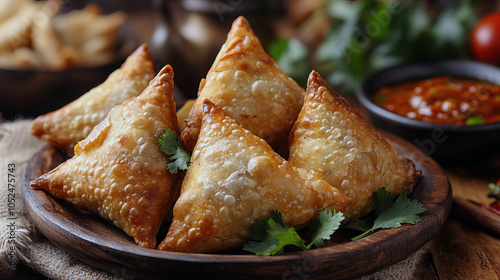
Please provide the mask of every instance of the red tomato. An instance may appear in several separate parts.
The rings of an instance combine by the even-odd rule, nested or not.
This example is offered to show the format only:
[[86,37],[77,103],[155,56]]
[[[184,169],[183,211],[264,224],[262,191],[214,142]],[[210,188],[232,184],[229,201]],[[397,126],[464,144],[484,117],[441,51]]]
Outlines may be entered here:
[[500,64],[500,12],[493,12],[482,18],[475,26],[471,32],[470,37],[470,43],[474,59],[484,62],[496,65]]

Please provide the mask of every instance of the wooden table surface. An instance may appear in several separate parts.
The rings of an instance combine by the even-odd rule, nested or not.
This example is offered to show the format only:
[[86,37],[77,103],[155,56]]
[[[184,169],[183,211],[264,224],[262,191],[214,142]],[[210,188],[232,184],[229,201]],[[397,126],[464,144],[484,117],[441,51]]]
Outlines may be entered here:
[[[457,210],[457,205],[455,202],[452,207],[452,213],[438,234],[431,242],[431,249],[433,268],[435,268],[437,279],[500,279],[500,237],[483,229],[472,223],[465,221],[463,217],[456,214]],[[460,198],[488,204],[492,202],[487,197],[487,184],[493,182],[491,175],[485,175],[470,174],[462,169],[446,169],[452,188],[454,198]],[[500,176],[500,172],[497,169],[496,176]]]

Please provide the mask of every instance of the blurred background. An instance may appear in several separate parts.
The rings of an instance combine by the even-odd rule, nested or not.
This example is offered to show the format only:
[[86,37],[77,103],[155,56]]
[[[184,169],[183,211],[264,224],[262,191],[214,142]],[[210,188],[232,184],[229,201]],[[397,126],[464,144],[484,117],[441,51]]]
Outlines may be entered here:
[[[498,1],[475,1],[469,0],[447,1],[388,1],[306,0],[127,0],[59,0],[61,7],[54,16],[84,9],[90,5],[98,5],[100,15],[110,15],[117,12],[124,13],[125,19],[115,33],[116,42],[113,46],[113,59],[97,61],[91,65],[72,65],[65,68],[52,69],[38,65],[22,65],[2,64],[2,57],[11,58],[12,53],[0,54],[0,82],[3,86],[0,96],[0,110],[5,120],[20,117],[32,117],[57,109],[99,84],[142,42],[148,43],[158,70],[166,64],[171,64],[175,70],[176,98],[181,99],[195,98],[200,81],[205,75],[224,41],[234,19],[242,14],[246,17],[267,51],[287,73],[303,86],[311,70],[315,69],[342,95],[351,95],[367,74],[392,65],[416,61],[431,61],[443,59],[478,59],[471,51],[470,31],[482,16],[499,8]],[[12,13],[7,13],[8,3],[48,2],[31,0],[5,0],[0,6],[5,15],[3,21],[0,11],[0,37],[10,32],[6,26],[9,19],[20,13],[21,8]]]

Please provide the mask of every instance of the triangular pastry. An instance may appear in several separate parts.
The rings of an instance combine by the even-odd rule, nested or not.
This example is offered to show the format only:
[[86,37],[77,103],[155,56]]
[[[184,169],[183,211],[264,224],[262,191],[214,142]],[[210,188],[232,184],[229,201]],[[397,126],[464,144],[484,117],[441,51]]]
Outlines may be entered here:
[[283,72],[271,57],[267,54],[245,18],[240,16],[234,22],[225,42],[215,60],[205,79],[201,81],[197,100],[185,123],[187,127],[183,130],[182,138],[188,150],[192,150],[197,140],[203,117],[203,101],[208,98],[244,127],[265,140],[275,148],[283,144],[286,146],[288,134],[299,112],[303,102],[305,91],[292,79]]
[[43,189],[58,199],[64,199],[83,209],[91,211],[112,222],[127,233],[142,247],[156,248],[156,235],[178,193],[177,176],[169,173],[167,166],[169,159],[159,148],[158,140],[166,127],[179,133],[175,110],[175,104],[173,100],[173,69],[167,65],[151,83],[140,96],[128,100],[112,109],[106,119],[95,127],[89,136],[75,146],[75,156],[30,183],[32,187]]
[[381,135],[366,120],[357,109],[350,104],[327,85],[317,72],[313,71],[309,77],[306,96],[302,110],[290,135],[290,145],[289,162],[294,166],[314,171],[329,183],[351,198],[352,202],[343,213],[346,219],[364,216],[374,209],[373,193],[383,187],[395,194],[399,194],[404,187],[407,193],[411,192],[420,173],[415,171],[415,167],[411,161],[398,157],[395,151]]
[[174,205],[173,220],[166,237],[159,247],[159,250],[189,252],[210,252],[239,247],[249,238],[248,226],[256,219],[265,219],[274,208],[282,212],[284,223],[294,226],[303,225],[316,216],[322,209],[329,208],[342,211],[351,200],[336,189],[314,174],[292,166],[271,149],[265,141],[239,125],[221,109],[207,99],[204,104],[204,117],[198,142],[192,154],[191,163],[182,185],[180,197]]
[[67,105],[53,112],[38,117],[33,121],[31,129],[32,134],[38,138],[51,144],[72,155],[73,148],[76,143],[84,139],[91,131],[93,127],[101,122],[112,108],[117,105],[132,97],[138,96],[147,86],[155,74],[154,64],[146,45],[144,44],[129,56],[120,69],[115,71],[101,84]]

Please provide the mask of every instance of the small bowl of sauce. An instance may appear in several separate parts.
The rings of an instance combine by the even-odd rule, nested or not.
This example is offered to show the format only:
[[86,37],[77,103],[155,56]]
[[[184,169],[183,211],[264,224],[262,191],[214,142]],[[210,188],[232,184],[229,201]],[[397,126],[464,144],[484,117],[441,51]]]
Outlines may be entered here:
[[411,142],[439,162],[448,165],[468,163],[472,160],[484,160],[490,156],[500,154],[500,77],[500,68],[473,61],[442,61],[430,63],[420,63],[400,65],[382,70],[367,77],[357,92],[358,99],[366,110],[371,121],[375,127],[395,134]]
[[452,125],[476,125],[496,122],[500,121],[500,85],[478,80],[446,76],[438,76],[421,80],[404,82],[399,84],[381,87],[373,97],[373,101],[382,108],[400,115],[413,119],[427,122]]

